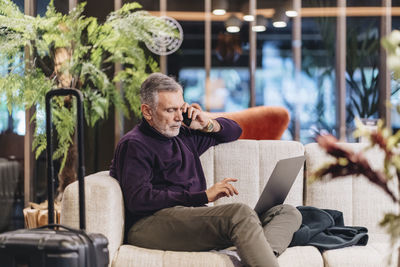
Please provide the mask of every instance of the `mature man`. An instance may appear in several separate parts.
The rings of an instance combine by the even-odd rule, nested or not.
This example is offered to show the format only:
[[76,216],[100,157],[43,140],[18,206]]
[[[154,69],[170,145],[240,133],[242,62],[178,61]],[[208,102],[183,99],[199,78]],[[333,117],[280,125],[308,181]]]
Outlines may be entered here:
[[[247,205],[238,203],[208,207],[206,203],[213,202],[222,197],[228,197],[239,193],[232,183],[238,180],[228,177],[206,189],[206,183],[199,156],[212,146],[236,140],[241,135],[241,129],[234,121],[223,118],[211,119],[195,105],[189,105],[183,101],[182,87],[168,76],[158,73],[150,75],[142,85],[140,90],[143,119],[139,125],[134,128],[121,139],[116,149],[110,172],[120,183],[124,197],[126,212],[127,238],[128,243],[145,248],[181,251],[204,251],[236,246],[243,263],[248,266],[278,266],[276,256],[283,252],[290,243],[293,233],[300,227],[301,215],[296,209],[288,205],[275,206],[260,217]],[[187,112],[192,121],[189,126],[183,125],[183,112]]]

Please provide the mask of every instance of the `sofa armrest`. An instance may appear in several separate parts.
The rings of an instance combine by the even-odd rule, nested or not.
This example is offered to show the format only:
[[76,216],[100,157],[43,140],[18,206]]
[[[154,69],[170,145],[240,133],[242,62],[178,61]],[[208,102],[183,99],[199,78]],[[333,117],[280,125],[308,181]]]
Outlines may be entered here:
[[[100,233],[106,236],[109,242],[110,264],[112,261],[115,253],[121,245],[123,241],[124,229],[124,207],[123,198],[119,183],[115,179],[110,176],[108,171],[103,171],[85,177],[86,230],[87,232],[96,233]],[[61,208],[61,223],[75,228],[79,228],[79,213],[78,190],[78,183],[77,181],[67,186],[64,192]]]

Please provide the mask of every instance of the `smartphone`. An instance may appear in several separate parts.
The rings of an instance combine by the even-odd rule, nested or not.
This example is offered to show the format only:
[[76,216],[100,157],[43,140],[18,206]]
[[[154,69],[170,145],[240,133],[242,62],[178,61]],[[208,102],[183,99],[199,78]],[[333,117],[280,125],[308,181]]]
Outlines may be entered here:
[[190,126],[190,125],[192,121],[192,119],[190,118],[188,118],[188,112],[184,112],[182,113],[183,119],[183,123],[188,126]]

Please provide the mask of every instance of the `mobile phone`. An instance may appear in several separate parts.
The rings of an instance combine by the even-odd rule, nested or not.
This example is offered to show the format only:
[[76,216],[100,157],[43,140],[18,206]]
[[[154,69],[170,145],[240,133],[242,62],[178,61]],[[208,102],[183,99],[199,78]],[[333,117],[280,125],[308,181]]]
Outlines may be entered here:
[[190,118],[188,118],[188,112],[184,112],[182,113],[183,119],[183,123],[188,126],[190,126],[190,125],[192,121],[192,119]]

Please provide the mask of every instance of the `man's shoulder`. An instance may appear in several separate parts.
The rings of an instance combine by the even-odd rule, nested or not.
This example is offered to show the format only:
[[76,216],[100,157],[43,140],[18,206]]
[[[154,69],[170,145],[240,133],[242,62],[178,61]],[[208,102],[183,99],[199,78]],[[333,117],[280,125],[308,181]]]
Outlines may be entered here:
[[128,132],[120,139],[119,144],[119,145],[132,144],[136,144],[140,145],[140,144],[144,143],[145,135],[137,128],[139,127],[134,127],[133,129]]

